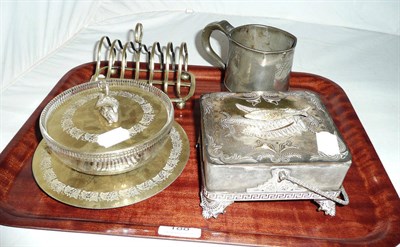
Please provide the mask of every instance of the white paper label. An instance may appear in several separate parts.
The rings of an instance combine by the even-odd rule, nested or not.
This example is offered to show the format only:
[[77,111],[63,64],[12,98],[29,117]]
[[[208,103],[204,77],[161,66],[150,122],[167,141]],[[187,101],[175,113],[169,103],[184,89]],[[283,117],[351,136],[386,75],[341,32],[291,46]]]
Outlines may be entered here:
[[177,227],[164,226],[160,226],[158,230],[158,234],[160,235],[167,236],[179,237],[192,238],[200,238],[201,236],[201,229],[197,228]]
[[107,148],[122,142],[130,138],[130,135],[128,130],[121,127],[117,127],[119,128],[114,129],[99,135],[97,140],[98,144],[106,148]]
[[333,134],[323,131],[325,132],[320,132],[316,133],[316,135],[318,151],[326,154],[331,156],[335,155],[340,154],[340,152],[337,137],[335,134]]

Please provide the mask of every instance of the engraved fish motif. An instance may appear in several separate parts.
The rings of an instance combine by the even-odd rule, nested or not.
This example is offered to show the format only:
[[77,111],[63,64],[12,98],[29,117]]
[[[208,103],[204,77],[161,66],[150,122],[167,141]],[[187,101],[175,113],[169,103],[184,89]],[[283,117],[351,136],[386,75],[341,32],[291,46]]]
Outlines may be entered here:
[[[263,139],[284,137],[296,135],[308,130],[306,124],[302,121],[309,116],[307,112],[309,108],[299,110],[287,108],[280,108],[268,109],[248,107],[240,104],[236,104],[237,108],[245,113],[245,114],[241,120],[237,118],[232,121],[238,123],[247,124],[242,133],[250,136],[254,136]],[[253,120],[251,121],[245,119],[247,119]]]
[[306,117],[308,108],[307,109],[297,110],[289,108],[284,108],[266,109],[256,108],[244,106],[245,105],[236,104],[236,107],[240,110],[246,113],[244,116],[246,118],[256,120],[272,121],[276,120],[296,116],[294,115],[302,116]]

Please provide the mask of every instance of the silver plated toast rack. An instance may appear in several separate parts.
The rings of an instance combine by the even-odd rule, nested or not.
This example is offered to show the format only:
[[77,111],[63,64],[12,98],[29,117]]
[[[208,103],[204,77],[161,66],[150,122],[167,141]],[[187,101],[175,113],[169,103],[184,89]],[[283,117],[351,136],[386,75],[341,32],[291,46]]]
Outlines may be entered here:
[[[133,32],[133,40],[128,41],[124,44],[118,39],[112,41],[108,36],[104,36],[99,40],[95,54],[96,60],[96,70],[90,81],[97,81],[102,78],[110,78],[131,79],[138,82],[145,82],[151,85],[157,85],[170,97],[172,102],[175,103],[178,109],[183,109],[190,98],[194,95],[195,89],[195,77],[192,73],[188,72],[188,53],[187,44],[183,41],[179,47],[174,47],[172,42],[168,42],[166,47],[161,47],[160,42],[154,42],[150,47],[142,43],[143,31],[143,25],[138,23]],[[105,55],[105,60],[102,60],[102,55]]]

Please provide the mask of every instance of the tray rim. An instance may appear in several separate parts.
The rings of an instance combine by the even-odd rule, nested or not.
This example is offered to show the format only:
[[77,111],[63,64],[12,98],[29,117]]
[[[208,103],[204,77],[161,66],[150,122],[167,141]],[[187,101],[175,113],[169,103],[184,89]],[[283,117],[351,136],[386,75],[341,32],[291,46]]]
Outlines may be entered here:
[[[127,235],[117,231],[104,233],[110,223],[100,222],[90,222],[78,221],[71,219],[34,218],[33,220],[25,215],[20,213],[15,209],[9,206],[2,200],[12,181],[0,181],[0,185],[5,186],[3,192],[0,192],[0,224],[7,226],[51,230],[60,230],[65,231],[116,235],[127,236]],[[74,73],[83,68],[95,65],[91,62],[77,66],[64,75],[32,114],[10,142],[0,154],[0,178],[4,177],[1,173],[4,168],[3,163],[7,163],[10,151],[15,148],[23,142],[22,137],[32,126],[32,119],[38,119],[41,111],[50,99],[56,96],[63,86],[64,79],[69,77]],[[203,228],[203,238],[198,240],[188,239],[186,240],[222,243],[228,242],[231,243],[248,244],[257,243],[257,236],[251,236],[245,233],[235,233],[223,232],[221,236],[216,238],[212,235],[213,231]],[[374,234],[368,235],[366,239],[360,239],[360,243],[369,244],[363,241],[368,240],[375,244],[400,242],[400,235],[397,231],[400,227],[400,221],[399,217],[395,217],[384,231],[390,238],[383,238]],[[359,119],[357,119],[368,143],[366,143],[369,150],[373,152],[373,156],[380,162],[377,165],[381,172],[386,178],[390,196],[395,204],[386,205],[392,210],[396,210],[400,213],[400,201],[370,141]],[[218,69],[211,67],[189,65],[189,71],[196,70],[204,74],[199,77],[195,72],[196,78],[205,81],[214,81],[219,80],[223,73]],[[336,239],[310,239],[293,236],[284,236],[290,238],[282,242],[301,245],[309,242],[322,244],[333,243],[345,244],[355,243],[353,238],[348,243],[346,239],[339,241]],[[129,236],[155,237],[159,238],[184,240],[186,238],[180,238],[160,236],[155,232],[154,226],[140,226],[140,228],[136,229],[135,234],[127,234]],[[311,77],[328,82],[335,87],[347,98],[346,94],[340,86],[334,82],[321,76],[309,73],[297,72],[292,72],[291,76],[302,77]],[[281,236],[272,236],[268,235],[268,244],[277,244],[282,243]],[[33,150],[24,153],[26,159],[32,159],[35,147],[34,145]],[[18,169],[18,166],[14,164],[7,169]],[[242,238],[248,238],[250,242],[243,242]],[[117,223],[123,228],[125,224]],[[349,100],[350,107],[354,110]],[[65,226],[61,225],[66,222]],[[25,143],[24,145],[30,145]]]

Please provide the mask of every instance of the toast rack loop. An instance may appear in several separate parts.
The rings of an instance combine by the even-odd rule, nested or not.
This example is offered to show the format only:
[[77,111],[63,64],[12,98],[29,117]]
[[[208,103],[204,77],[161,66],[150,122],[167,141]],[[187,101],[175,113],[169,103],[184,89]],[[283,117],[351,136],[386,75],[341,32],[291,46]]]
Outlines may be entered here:
[[141,23],[137,23],[136,27],[135,28],[134,40],[135,42],[140,44],[142,43],[143,33],[143,25]]
[[[104,36],[99,40],[95,54],[96,66],[95,71],[90,81],[98,81],[102,76],[107,79],[114,78],[127,79],[131,79],[137,82],[145,82],[150,85],[159,87],[170,97],[171,101],[175,103],[178,109],[182,109],[186,106],[186,102],[194,95],[195,89],[195,76],[188,71],[188,51],[187,44],[183,41],[179,47],[174,47],[172,42],[168,42],[166,47],[162,47],[159,42],[155,42],[149,47],[142,43],[143,35],[143,24],[137,23],[133,32],[132,40],[128,40],[124,45],[119,39],[112,41],[108,36]],[[178,54],[174,51],[177,50]]]
[[123,49],[123,46],[121,41],[119,40],[114,40],[111,45],[109,51],[108,60],[107,73],[106,78],[109,79],[110,79],[112,74],[116,73],[116,69],[118,68],[114,68],[115,62],[119,53],[117,53],[117,48]]
[[162,70],[163,64],[163,55],[161,47],[159,42],[155,42],[152,47],[150,55],[149,66],[149,77],[148,81],[149,85],[153,85],[154,74],[155,64],[155,56],[158,55],[159,55],[160,59],[159,65],[160,63],[160,70]]

